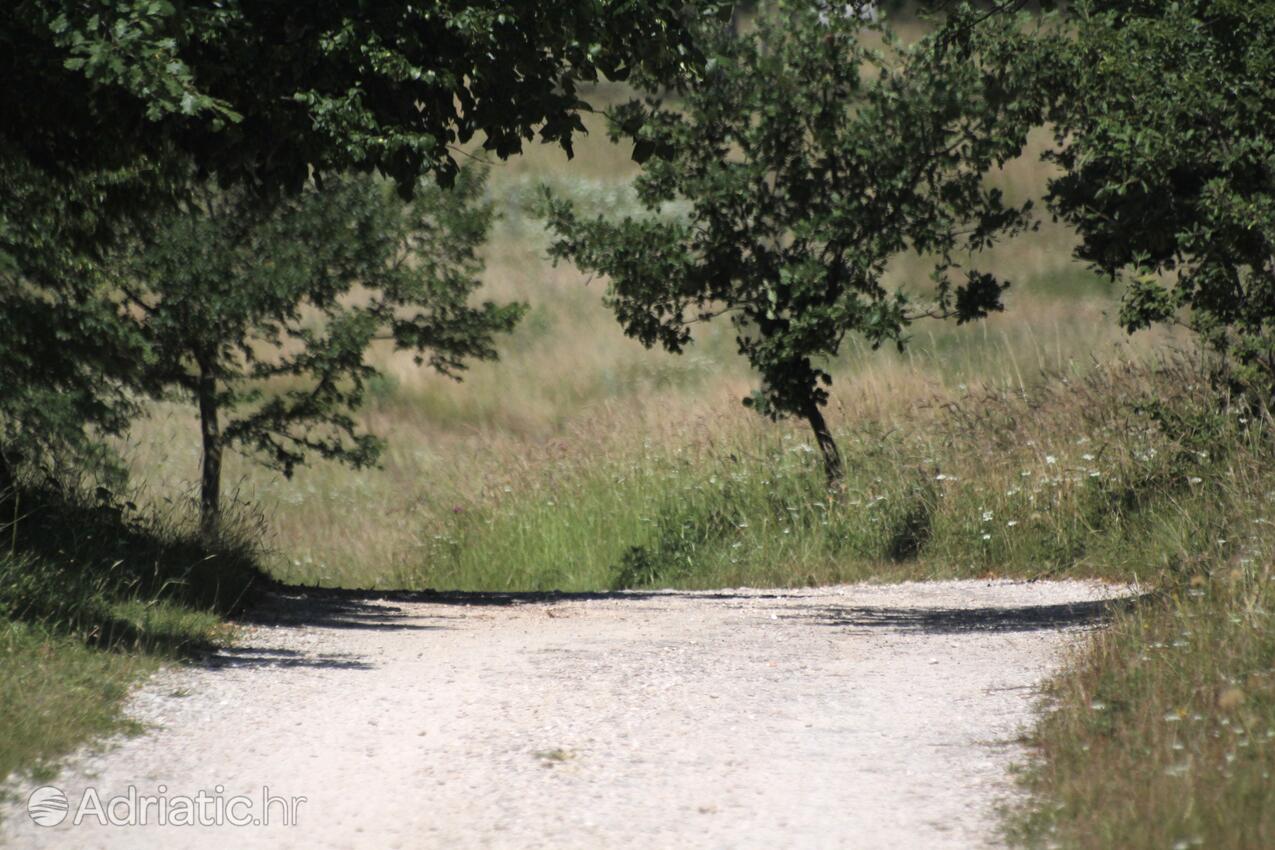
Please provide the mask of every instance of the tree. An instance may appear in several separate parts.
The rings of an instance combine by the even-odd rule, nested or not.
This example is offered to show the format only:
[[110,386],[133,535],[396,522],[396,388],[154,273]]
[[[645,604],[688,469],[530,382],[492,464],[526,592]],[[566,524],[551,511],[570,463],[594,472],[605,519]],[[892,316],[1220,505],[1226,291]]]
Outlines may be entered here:
[[477,142],[504,158],[535,137],[567,147],[582,128],[580,86],[604,76],[619,80],[635,69],[673,81],[699,66],[692,25],[700,14],[716,14],[716,5],[657,0],[557,3],[499,0],[252,2],[233,0],[16,0],[0,18],[0,267],[0,456],[20,465],[55,445],[91,446],[84,429],[110,432],[129,420],[146,354],[117,310],[118,294],[103,282],[102,255],[122,240],[138,238],[183,198],[191,161],[200,175],[262,195],[298,193],[314,175],[378,171],[391,176],[406,195],[424,175],[448,182],[457,174],[456,145]]
[[1269,403],[1275,395],[1275,123],[1275,5],[1257,0],[1190,0],[1168,4],[1135,0],[1083,0],[1070,6],[1068,35],[1044,36],[1022,46],[1025,55],[1048,57],[1058,145],[1051,156],[1065,172],[1049,186],[1049,205],[1083,237],[1077,254],[1112,276],[1128,279],[1121,319],[1130,332],[1157,322],[1184,322],[1200,334],[1205,344],[1223,356],[1231,379]]
[[224,181],[245,179],[301,187],[313,171],[381,170],[409,192],[423,173],[455,174],[454,145],[478,137],[487,149],[507,157],[535,136],[570,149],[572,136],[581,130],[579,85],[604,77],[622,80],[635,70],[670,81],[685,75],[700,59],[693,35],[697,18],[729,12],[729,4],[650,0],[555,3],[514,0],[431,0],[427,2],[327,0],[306,3],[209,0],[20,0],[0,23],[0,69],[7,84],[0,94],[0,137],[43,167],[59,169],[117,166],[176,147]]
[[122,234],[137,231],[140,196],[163,182],[153,169],[132,168],[52,176],[10,149],[0,149],[0,478],[12,481],[14,468],[50,465],[69,459],[82,464],[99,448],[85,436],[88,425],[100,433],[117,434],[126,426],[136,407],[136,382],[146,358],[144,343],[131,324],[120,320],[117,295],[100,264],[103,248]]
[[366,178],[334,178],[295,197],[266,203],[242,190],[198,189],[180,214],[116,265],[116,284],[138,316],[139,329],[153,357],[145,378],[153,392],[174,391],[197,402],[202,433],[201,515],[205,532],[215,532],[219,507],[222,457],[226,448],[240,446],[289,477],[312,454],[361,466],[375,462],[382,444],[375,436],[361,431],[353,417],[376,370],[367,361],[368,348],[375,340],[387,340],[444,374],[457,378],[468,360],[494,358],[493,338],[512,329],[523,311],[522,305],[469,304],[483,266],[477,252],[489,230],[493,208],[482,200],[483,173],[463,169],[450,192],[431,184],[419,188],[412,203],[401,202],[386,184]]
[[[628,335],[678,354],[691,342],[694,324],[727,315],[736,329],[738,350],[759,374],[762,387],[745,403],[772,417],[797,416],[808,422],[821,449],[830,483],[842,476],[841,458],[821,410],[828,400],[829,367],[847,334],[860,334],[874,346],[905,343],[908,325],[925,316],[969,321],[999,308],[1004,282],[985,272],[961,267],[961,257],[1027,225],[1028,208],[1007,206],[997,190],[985,187],[986,172],[1018,154],[1033,116],[1017,113],[1002,80],[969,60],[967,48],[870,51],[860,36],[878,27],[857,4],[834,7],[813,3],[761,18],[755,33],[716,40],[705,77],[672,109],[651,97],[619,107],[610,115],[612,135],[634,141],[634,157],[645,163],[636,187],[647,217],[585,220],[566,202],[548,197],[547,214],[556,238],[551,254],[610,278],[609,302]],[[933,277],[924,295],[887,289],[882,279],[889,259],[911,249],[935,257]],[[681,201],[685,214],[667,212]]]

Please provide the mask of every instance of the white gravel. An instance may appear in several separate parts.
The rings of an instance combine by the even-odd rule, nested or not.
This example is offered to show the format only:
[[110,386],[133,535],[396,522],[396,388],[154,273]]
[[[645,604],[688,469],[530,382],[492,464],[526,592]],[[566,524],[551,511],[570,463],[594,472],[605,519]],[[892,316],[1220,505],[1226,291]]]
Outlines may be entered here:
[[154,824],[159,809],[152,803],[148,827],[100,826],[95,818],[54,828],[34,826],[21,803],[7,807],[0,842],[17,848],[556,848],[679,848],[971,848],[997,845],[996,807],[1016,793],[1007,768],[1024,755],[1015,740],[1032,718],[1040,682],[1062,661],[1064,648],[1097,622],[1106,600],[1130,590],[1096,584],[969,581],[771,591],[673,592],[541,597],[312,595],[276,599],[247,626],[239,645],[196,666],[164,671],[137,691],[127,710],[152,728],[101,753],[82,752],[53,783],[67,793],[73,813],[91,786],[104,804],[133,785],[140,795],[192,795],[250,796],[234,813],[259,818],[263,785],[276,797],[300,797],[296,825],[281,825],[283,804],[272,806],[270,825],[209,828]]

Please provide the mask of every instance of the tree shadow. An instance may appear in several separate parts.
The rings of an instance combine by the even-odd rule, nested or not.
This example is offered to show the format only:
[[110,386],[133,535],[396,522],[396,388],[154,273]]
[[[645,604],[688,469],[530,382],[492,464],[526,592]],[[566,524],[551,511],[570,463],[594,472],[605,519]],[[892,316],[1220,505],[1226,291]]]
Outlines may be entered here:
[[[469,618],[463,611],[448,614],[445,607],[425,612],[404,607],[413,604],[467,607],[500,607],[573,601],[616,599],[629,601],[667,599],[690,595],[724,600],[782,598],[786,593],[742,594],[728,592],[636,591],[565,592],[389,591],[288,586],[272,582],[257,595],[254,603],[235,618],[235,622],[247,626],[386,631],[426,631],[453,628],[453,622]],[[252,667],[277,668],[315,668],[361,670],[375,669],[375,664],[356,655],[307,653],[289,649],[257,646],[221,647],[206,645],[187,647],[186,655],[196,664],[212,670]]]
[[[302,589],[274,585],[259,594],[254,604],[235,618],[236,624],[269,628],[311,628],[320,629],[421,632],[449,628],[443,621],[460,617],[411,611],[391,603],[412,601],[399,594],[390,594]],[[373,658],[357,654],[313,652],[259,645],[241,646],[204,646],[187,653],[195,664],[209,670],[244,668],[358,670],[377,669]],[[264,631],[262,636],[268,638],[270,632]]]
[[222,647],[214,649],[195,659],[198,665],[211,670],[243,668],[293,668],[347,670],[375,670],[375,665],[361,657],[350,653],[308,653],[290,649],[254,646],[244,647]]
[[572,591],[503,591],[373,590],[274,585],[258,609],[272,608],[276,603],[290,611],[303,611],[309,603],[320,614],[327,605],[338,611],[343,604],[356,611],[368,603],[384,603],[427,604],[464,607],[502,607],[529,604],[547,604],[561,602],[612,600],[627,601],[653,601],[692,597],[699,599],[756,600],[789,598],[793,594],[783,591],[738,593],[730,591],[660,589],[644,590]]
[[1010,607],[940,608],[870,607],[829,607],[779,616],[786,619],[804,619],[819,625],[865,632],[881,630],[931,634],[1008,633],[1095,627],[1105,624],[1115,613],[1133,608],[1141,597],[1122,597],[1114,599],[1059,604]]
[[[303,626],[329,629],[424,631],[447,627],[443,624],[422,623],[420,614],[392,604],[377,604],[396,601],[407,602],[413,601],[396,594],[374,595],[358,595],[341,592],[276,590],[263,596],[257,603],[236,618],[236,622],[254,625],[295,627]],[[429,619],[448,619],[440,615]]]
[[[765,593],[721,591],[480,592],[462,591],[389,591],[291,587],[275,585],[238,619],[240,623],[268,627],[302,627],[323,629],[428,631],[453,628],[470,616],[462,610],[448,612],[447,605],[461,609],[602,600],[645,602],[691,597],[702,600],[727,602],[789,599],[793,594],[780,590]],[[861,632],[886,631],[932,634],[1009,633],[1096,627],[1104,623],[1116,612],[1134,607],[1141,597],[1122,597],[1117,599],[1034,606],[918,607],[839,606],[832,604],[794,609],[759,608],[780,619]],[[291,649],[252,646],[221,648],[210,647],[194,653],[196,662],[212,670],[251,667],[374,670],[374,659],[343,653],[310,653]],[[420,605],[438,606],[421,610]]]

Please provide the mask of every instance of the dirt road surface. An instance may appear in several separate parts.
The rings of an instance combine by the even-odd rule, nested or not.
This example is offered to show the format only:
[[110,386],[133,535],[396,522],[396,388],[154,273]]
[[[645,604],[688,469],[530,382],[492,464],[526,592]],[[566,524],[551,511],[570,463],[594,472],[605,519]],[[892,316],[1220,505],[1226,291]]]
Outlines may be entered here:
[[[68,815],[58,827],[37,826],[27,814],[27,787],[5,813],[0,843],[17,848],[307,848],[519,848],[582,850],[686,848],[973,848],[998,846],[997,807],[1016,793],[1007,769],[1026,755],[1016,740],[1035,715],[1041,682],[1124,589],[1094,584],[969,581],[775,591],[668,592],[554,596],[309,594],[278,597],[255,614],[237,644],[191,667],[162,671],[134,694],[128,709],[150,731],[77,756],[51,784],[68,797]],[[92,796],[119,822],[147,815],[148,826],[101,825]],[[190,826],[180,821],[232,817],[248,825]]]

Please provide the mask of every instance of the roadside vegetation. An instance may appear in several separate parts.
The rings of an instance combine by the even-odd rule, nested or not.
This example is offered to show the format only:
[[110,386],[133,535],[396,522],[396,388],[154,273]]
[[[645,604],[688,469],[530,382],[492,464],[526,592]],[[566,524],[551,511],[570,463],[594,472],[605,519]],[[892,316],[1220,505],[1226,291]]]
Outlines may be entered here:
[[[1275,846],[1275,633],[1270,624],[1275,539],[1272,300],[1271,38],[1275,20],[1260,3],[1075,3],[1067,35],[960,7],[909,78],[847,73],[837,51],[879,64],[851,18],[825,39],[826,10],[807,10],[801,30],[749,51],[727,38],[711,82],[678,76],[700,60],[672,7],[651,0],[649,13],[667,18],[655,44],[641,14],[613,20],[455,16],[446,56],[423,29],[366,63],[357,46],[403,30],[392,14],[352,38],[318,39],[307,75],[332,86],[256,95],[209,37],[184,66],[151,18],[178,14],[165,3],[120,7],[116,28],[135,38],[125,57],[97,19],[56,18],[20,35],[56,45],[10,75],[111,91],[68,122],[4,101],[21,118],[0,133],[0,307],[10,332],[0,335],[0,756],[0,775],[46,776],[80,742],[129,727],[118,711],[131,685],[156,668],[234,639],[225,619],[271,582],[380,589],[614,590],[971,577],[1094,578],[1135,585],[1141,595],[1084,645],[1051,685],[1022,780],[1031,795],[1006,817],[1010,837],[1026,846],[1166,848]],[[243,249],[247,223],[289,222],[288,205],[317,216],[340,236],[297,251],[295,233],[260,251]],[[370,215],[328,219],[320,180],[376,167],[387,180],[358,182]],[[193,225],[228,197],[245,206],[217,225],[223,240],[145,226],[178,196]],[[634,90],[595,78],[627,75],[625,55],[643,60],[633,82],[666,93],[697,82],[699,96],[616,109]],[[425,178],[459,186],[455,210],[422,231],[441,189],[419,189],[415,216],[393,196]],[[282,136],[263,147],[214,144],[239,109]],[[798,92],[811,126],[789,139],[785,93],[748,73],[764,53],[771,77]],[[930,151],[900,151],[872,113],[933,131]],[[474,119],[454,113],[468,78],[495,81]],[[102,160],[54,168],[65,149],[35,150],[56,134]],[[351,104],[339,96],[366,73],[384,97]],[[393,243],[370,245],[368,217],[400,221]],[[188,203],[191,174],[215,174],[205,207]],[[574,27],[606,46],[582,58],[563,35]],[[227,32],[274,25],[226,11]],[[865,204],[854,218],[817,183]],[[885,192],[908,214],[876,219]],[[534,127],[555,146],[520,147]],[[282,102],[310,110],[300,130]],[[143,145],[132,137],[143,119],[156,131]],[[563,73],[580,88],[558,96]],[[727,306],[742,318],[707,321]]]
[[259,529],[243,521],[227,523],[225,534],[215,542],[202,541],[189,514],[139,514],[134,504],[120,501],[104,488],[21,484],[0,496],[0,663],[0,714],[6,734],[0,739],[0,775],[21,769],[37,780],[51,775],[59,757],[83,741],[117,731],[136,731],[118,711],[132,684],[164,662],[183,659],[234,638],[223,618],[250,603],[256,582],[265,580],[257,564]]

